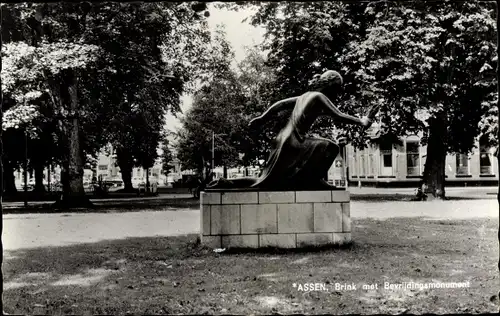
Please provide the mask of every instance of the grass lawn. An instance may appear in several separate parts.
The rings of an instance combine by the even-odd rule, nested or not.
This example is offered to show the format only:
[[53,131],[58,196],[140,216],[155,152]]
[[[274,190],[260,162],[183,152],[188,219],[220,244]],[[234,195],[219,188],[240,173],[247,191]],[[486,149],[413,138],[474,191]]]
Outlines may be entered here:
[[[139,238],[57,247],[4,252],[3,272],[4,282],[3,304],[5,312],[20,314],[223,314],[285,314],[300,313],[311,314],[448,313],[473,313],[498,312],[498,291],[499,279],[497,267],[499,252],[497,237],[498,219],[482,219],[462,221],[412,219],[367,220],[353,220],[353,245],[347,248],[316,251],[280,251],[233,253],[217,253],[196,244],[197,236],[145,238]],[[410,289],[384,290],[383,283],[411,282],[470,282],[470,288],[450,289]],[[314,282],[325,283],[331,291],[299,291],[292,283],[303,284]],[[354,291],[334,291],[334,283],[354,283],[359,287]],[[364,290],[359,288],[363,284],[378,284],[379,290]]]

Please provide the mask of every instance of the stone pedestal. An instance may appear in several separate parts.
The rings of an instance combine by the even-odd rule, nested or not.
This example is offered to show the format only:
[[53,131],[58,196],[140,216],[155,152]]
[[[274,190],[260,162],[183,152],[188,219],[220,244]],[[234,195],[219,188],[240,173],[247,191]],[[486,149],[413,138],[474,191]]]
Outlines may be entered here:
[[266,247],[289,248],[297,248],[310,246],[341,245],[351,241],[350,211],[350,193],[344,190],[322,191],[259,191],[215,190],[201,193],[201,243],[213,248],[259,248]]

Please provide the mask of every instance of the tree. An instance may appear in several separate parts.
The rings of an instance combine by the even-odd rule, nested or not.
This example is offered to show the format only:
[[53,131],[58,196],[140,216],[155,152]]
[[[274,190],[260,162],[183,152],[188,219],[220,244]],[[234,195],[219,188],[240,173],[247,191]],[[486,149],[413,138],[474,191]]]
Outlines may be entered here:
[[[314,75],[322,73],[326,69],[341,69],[341,58],[349,43],[364,36],[366,25],[364,14],[364,8],[368,3],[328,2],[271,2],[267,3],[248,1],[243,6],[257,6],[257,11],[250,20],[253,25],[260,25],[266,28],[265,38],[262,48],[267,54],[266,66],[273,69],[273,82],[268,86],[265,103],[270,104],[287,97],[300,95],[307,91],[309,81]],[[344,92],[333,100],[343,112],[351,114],[366,114],[370,105],[356,102],[346,102],[350,97],[353,87],[351,76],[343,74],[346,82]],[[335,126],[341,130],[341,135],[353,140],[355,145],[361,147],[365,146],[366,139],[363,135],[361,127],[353,126]],[[311,128],[311,133],[330,138],[334,137],[332,120],[328,118],[322,118]],[[279,123],[285,124],[290,113],[284,113],[275,120],[276,125],[270,128],[275,131],[280,129]],[[232,8],[238,10],[242,5],[228,5]]]
[[[278,97],[303,93],[311,76],[325,69],[341,69],[345,82],[344,92],[335,101],[342,111],[353,114],[365,114],[370,106],[377,105],[381,107],[378,118],[381,122],[381,139],[392,139],[420,132],[424,133],[423,144],[429,144],[424,179],[434,196],[444,197],[444,161],[447,152],[466,152],[471,149],[480,130],[492,132],[485,123],[492,122],[495,115],[492,104],[496,101],[495,80],[493,70],[496,60],[494,13],[490,3],[470,2],[466,3],[446,1],[429,4],[422,1],[400,2],[379,1],[359,3],[325,2],[307,3],[261,3],[252,19],[253,23],[267,27],[265,47],[268,52],[268,64],[274,69],[277,83],[273,92]],[[339,131],[357,147],[364,147],[369,140],[359,127],[349,126]],[[317,131],[321,133],[331,131],[331,122],[325,121],[317,125]]]
[[2,51],[4,66],[2,70],[2,90],[9,94],[16,101],[16,105],[9,109],[3,117],[5,129],[22,127],[36,137],[37,133],[34,123],[35,119],[40,116],[40,102],[45,103],[42,98],[51,99],[55,116],[65,118],[59,121],[62,134],[66,136],[63,140],[70,150],[66,154],[66,174],[67,184],[65,197],[82,200],[84,195],[83,184],[78,180],[79,174],[83,173],[79,141],[77,90],[77,82],[74,75],[91,64],[98,51],[98,46],[84,45],[62,42],[51,43],[43,41],[36,46],[31,46],[21,42],[14,42],[4,45]]
[[[201,86],[194,94],[192,107],[182,119],[183,129],[178,135],[177,151],[178,157],[185,167],[196,169],[201,172],[211,163],[213,151],[215,164],[229,167],[238,164],[242,146],[243,126],[247,125],[248,119],[244,116],[245,98],[241,84],[237,81],[237,74],[231,68],[231,63],[235,55],[226,39],[224,30],[221,26],[214,35],[212,46],[207,58],[200,81]],[[212,136],[214,140],[214,151],[212,147]]]
[[[496,15],[497,37],[497,52],[500,51],[500,33],[497,31],[500,29],[499,12],[500,1],[498,0],[496,2]],[[497,60],[497,66],[496,70],[497,78],[497,92],[500,93],[500,65]],[[500,98],[497,98],[497,127],[500,123]],[[500,144],[497,144],[497,162],[500,166]],[[498,185],[497,199],[499,206],[500,211],[500,181]],[[497,128],[496,132],[497,140],[500,139],[500,128]],[[500,269],[500,258],[498,262],[498,266]],[[498,234],[500,240],[500,230]],[[500,297],[500,290],[498,294]]]
[[390,133],[400,136],[424,132],[422,143],[427,145],[427,155],[423,178],[433,196],[445,198],[445,159],[447,153],[467,153],[473,148],[474,142],[481,131],[487,132],[488,127],[479,124],[489,120],[484,116],[492,110],[497,100],[496,81],[494,67],[496,63],[495,20],[491,3],[479,2],[441,2],[431,4],[416,1],[405,3],[381,2],[368,7],[366,13],[371,24],[366,37],[359,41],[352,42],[343,60],[347,63],[344,71],[353,73],[360,92],[356,96],[356,101],[379,104],[381,108],[382,133]]
[[[130,4],[111,3],[93,4],[85,2],[78,4],[19,4],[6,6],[8,27],[2,29],[3,35],[7,35],[10,41],[25,41],[31,49],[55,43],[64,43],[69,47],[62,47],[60,51],[75,51],[71,45],[96,48],[100,52],[93,61],[92,67],[87,67],[84,72],[77,71],[80,64],[73,65],[63,64],[63,71],[55,73],[58,77],[31,78],[35,84],[43,82],[48,88],[53,109],[53,119],[57,121],[59,130],[58,141],[61,147],[69,149],[63,160],[63,201],[68,201],[67,205],[85,203],[82,180],[85,151],[94,155],[104,143],[106,136],[125,134],[116,129],[112,117],[119,122],[131,113],[131,106],[140,102],[150,104],[155,111],[143,116],[142,121],[155,122],[149,127],[155,127],[162,116],[157,114],[169,106],[175,110],[183,86],[190,78],[190,70],[196,63],[189,65],[188,61],[204,34],[198,30],[203,23],[200,13],[207,16],[206,5],[201,3],[187,4],[168,4],[164,3]],[[172,58],[171,49],[185,59]],[[142,151],[139,158],[145,164],[149,164]],[[132,17],[138,18],[137,23],[129,23]],[[121,49],[130,48],[122,55]],[[155,132],[147,138],[154,138]],[[47,54],[42,60],[49,59]],[[183,36],[192,40],[184,40]],[[182,43],[188,44],[181,48]]]
[[241,86],[245,97],[245,106],[243,109],[245,120],[241,127],[240,134],[242,139],[241,143],[242,147],[241,150],[244,155],[242,163],[245,165],[255,165],[258,160],[263,160],[267,158],[271,148],[274,139],[282,124],[274,122],[268,121],[265,127],[256,131],[248,128],[247,122],[252,118],[256,117],[263,113],[270,105],[269,100],[273,99],[272,92],[273,90],[272,85],[275,81],[273,70],[267,64],[267,60],[264,55],[260,46],[254,46],[252,47],[247,47],[245,58],[237,65],[237,79]]
[[236,105],[241,102],[242,97],[226,84],[218,83],[213,83],[194,95],[193,106],[182,120],[183,126],[183,130],[178,133],[179,140],[177,145],[178,157],[185,167],[195,169],[202,171],[206,166],[211,164],[212,156],[212,137],[214,137],[214,153],[215,165],[230,167],[237,164],[239,157],[238,143],[240,139],[239,127],[248,120],[242,121],[241,109],[242,105]]
[[[16,89],[8,92],[14,92],[13,97],[18,103],[14,110],[21,111],[25,109],[35,117],[40,117],[41,112],[48,112],[49,116],[43,117],[57,123],[58,134],[57,140],[61,148],[66,148],[61,158],[63,170],[62,179],[64,179],[62,203],[68,206],[90,205],[86,198],[82,183],[83,169],[83,150],[80,140],[80,124],[85,121],[87,107],[78,105],[81,82],[77,79],[86,71],[82,71],[95,61],[99,48],[91,44],[81,44],[81,41],[75,41],[75,15],[88,13],[85,3],[80,6],[37,4],[3,5],[3,12],[7,14],[9,23],[2,30],[3,36],[7,35],[8,46],[3,51],[3,55],[12,61],[6,71],[2,72],[2,78],[8,87],[14,85]],[[41,104],[27,104],[31,101],[42,101]],[[24,59],[24,63],[18,62]]]
[[162,162],[162,170],[165,175],[168,175],[173,168],[174,168],[173,161],[172,147],[170,144],[170,142],[166,136],[163,141],[162,150],[161,160]]
[[[115,104],[106,133],[117,150],[117,158],[126,190],[132,190],[131,174],[133,166],[140,166],[147,169],[154,160],[160,137],[159,132],[164,120],[164,116],[167,111],[174,113],[179,112],[179,97],[196,73],[197,61],[203,53],[203,46],[206,40],[207,33],[205,24],[196,11],[203,12],[207,7],[203,4],[142,3],[144,4],[117,4],[108,11],[113,13],[111,27],[94,32],[93,40],[100,41],[101,45],[108,53],[103,67],[115,70],[103,80],[109,93],[109,102]],[[121,34],[115,37],[115,33]]]

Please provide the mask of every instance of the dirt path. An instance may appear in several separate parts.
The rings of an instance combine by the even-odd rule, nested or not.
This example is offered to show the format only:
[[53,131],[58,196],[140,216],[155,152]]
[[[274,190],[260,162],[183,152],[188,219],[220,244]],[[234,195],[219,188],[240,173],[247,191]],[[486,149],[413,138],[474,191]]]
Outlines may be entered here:
[[171,236],[193,233],[199,229],[200,221],[198,211],[162,211],[118,213],[56,214],[3,215],[3,222],[2,243],[5,250],[51,246],[60,246],[78,243],[96,242],[104,240],[119,239],[130,237]]
[[[2,242],[5,251],[12,250],[39,247],[68,245],[78,243],[97,242],[105,240],[122,239],[131,237],[173,236],[198,232],[200,223],[199,210],[176,210],[174,211],[152,211],[117,213],[79,213],[8,215],[3,215],[3,225]],[[418,217],[442,219],[498,218],[498,209],[496,200],[461,200],[459,201],[404,202],[370,202],[352,201],[351,206],[351,218],[356,219],[368,218],[383,219],[398,217]]]
[[433,201],[419,202],[396,201],[390,202],[371,202],[355,201],[351,202],[351,218],[367,218],[384,219],[396,217],[426,217],[444,219],[460,219],[483,218],[493,217],[498,218],[499,214],[497,201],[492,199],[482,200],[457,200],[443,201],[437,200]]

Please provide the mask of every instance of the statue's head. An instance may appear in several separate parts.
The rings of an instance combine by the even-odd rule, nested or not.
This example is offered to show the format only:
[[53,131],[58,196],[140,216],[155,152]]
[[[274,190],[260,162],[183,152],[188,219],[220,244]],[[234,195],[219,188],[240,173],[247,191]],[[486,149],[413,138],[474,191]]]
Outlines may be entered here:
[[321,91],[322,92],[340,88],[343,83],[343,79],[341,75],[337,71],[331,70],[327,70],[322,75],[318,74],[314,75],[312,79],[309,82],[309,86],[311,90]]

